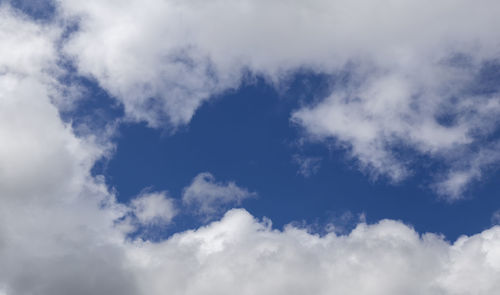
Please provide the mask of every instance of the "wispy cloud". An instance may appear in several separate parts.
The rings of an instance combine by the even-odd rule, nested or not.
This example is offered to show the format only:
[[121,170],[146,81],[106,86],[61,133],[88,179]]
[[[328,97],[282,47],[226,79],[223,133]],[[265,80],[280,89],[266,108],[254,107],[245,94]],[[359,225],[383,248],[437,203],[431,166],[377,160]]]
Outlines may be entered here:
[[498,210],[494,212],[491,217],[491,223],[494,225],[500,225],[500,210]]
[[246,188],[242,188],[238,186],[233,182],[229,182],[225,183],[221,182],[216,182],[215,177],[211,174],[206,172],[198,174],[189,186],[185,188],[182,197],[182,201],[187,207],[192,209],[197,214],[208,220],[213,218],[229,207],[240,206],[243,200],[256,196],[256,193],[248,191]]
[[299,166],[298,173],[307,178],[317,173],[320,168],[321,164],[321,158],[317,157],[310,157],[302,156],[297,154],[292,157],[293,162]]

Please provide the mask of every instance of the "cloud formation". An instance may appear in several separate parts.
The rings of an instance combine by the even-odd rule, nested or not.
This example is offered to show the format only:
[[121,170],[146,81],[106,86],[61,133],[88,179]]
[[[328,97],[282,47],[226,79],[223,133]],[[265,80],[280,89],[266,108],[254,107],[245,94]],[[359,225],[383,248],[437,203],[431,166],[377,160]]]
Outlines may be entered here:
[[116,242],[123,240],[121,232],[113,228],[113,223],[122,213],[122,206],[114,202],[114,196],[108,192],[102,178],[90,176],[90,170],[96,160],[107,153],[109,147],[101,145],[93,135],[76,137],[70,125],[61,121],[58,110],[52,102],[60,95],[62,87],[57,83],[56,51],[55,42],[60,30],[49,25],[39,25],[1,4],[0,9],[0,86],[0,186],[0,291],[7,295],[28,294],[135,294],[134,285],[129,281],[130,277],[123,264],[125,258],[122,244]]
[[434,3],[409,0],[375,2],[366,0],[307,1],[219,0],[207,2],[195,1],[132,0],[119,2],[90,0],[83,1],[58,1],[62,17],[79,19],[79,30],[73,33],[64,45],[65,52],[73,58],[80,73],[96,78],[100,85],[124,103],[128,119],[147,122],[151,126],[175,127],[187,123],[201,104],[212,97],[238,87],[249,76],[261,76],[274,85],[283,84],[296,70],[306,70],[314,73],[332,75],[333,90],[324,100],[295,112],[291,118],[317,140],[330,141],[347,148],[363,170],[374,176],[385,176],[396,183],[411,174],[411,158],[395,154],[394,150],[404,149],[420,156],[443,162],[446,167],[435,181],[435,191],[451,199],[460,198],[471,181],[481,179],[485,168],[498,163],[497,141],[482,142],[497,129],[500,107],[498,83],[484,82],[484,73],[490,71],[489,76],[499,77],[500,46],[497,32],[491,28],[499,26],[500,6],[497,1],[488,0],[479,5],[465,0]]
[[[166,289],[171,294],[283,294],[448,294],[496,294],[500,288],[500,283],[497,279],[500,274],[500,227],[495,227],[475,236],[461,238],[451,245],[438,236],[431,234],[420,236],[411,228],[397,221],[385,220],[373,225],[359,224],[349,235],[338,236],[333,233],[321,237],[290,226],[281,231],[271,229],[270,222],[258,222],[245,210],[231,210],[220,220],[198,230],[180,233],[161,243],[143,245],[133,250],[131,256],[138,266],[142,294],[162,294]],[[168,262],[159,264],[159,260]]]
[[[231,210],[220,220],[194,230],[177,233],[164,241],[158,242],[129,238],[124,219],[131,208],[117,202],[101,176],[94,176],[89,172],[98,159],[109,155],[109,146],[92,134],[76,134],[71,125],[62,121],[55,103],[68,98],[58,80],[57,53],[56,45],[61,32],[57,27],[35,23],[4,6],[0,6],[0,138],[0,295],[124,294],[258,294],[429,294],[434,295],[468,294],[497,295],[500,289],[500,227],[493,227],[470,237],[462,237],[452,244],[435,234],[419,235],[410,227],[398,221],[384,220],[372,225],[361,223],[348,235],[328,234],[322,237],[289,225],[283,230],[273,229],[269,220],[259,221],[243,209]],[[249,193],[232,183],[218,184],[210,174],[200,174],[185,192],[186,198],[210,205],[215,201],[225,203],[241,200]],[[164,219],[172,216],[170,203],[165,194],[153,193],[142,196],[131,203],[137,216],[147,222],[159,216]],[[130,9],[131,2],[120,5],[107,2],[102,6],[90,1],[85,2],[89,11],[109,8],[110,21],[115,8]],[[136,78],[114,73],[106,68],[100,81],[110,77],[110,81],[123,79],[125,85]],[[104,48],[113,48],[112,35],[103,35]],[[250,2],[235,3],[240,10],[253,11]],[[82,33],[102,26],[83,23]],[[130,10],[131,16],[147,9],[136,3],[138,11]],[[273,15],[268,10],[262,10],[264,21]],[[160,17],[154,14],[147,21],[160,21]],[[276,6],[285,9],[289,4],[274,2]],[[135,65],[125,63],[119,58],[123,67]],[[182,122],[190,114],[179,117]],[[118,33],[115,40],[119,43],[121,37]],[[86,49],[91,57],[93,48]],[[320,12],[326,7],[315,7]],[[116,28],[111,25],[107,28],[112,31]]]

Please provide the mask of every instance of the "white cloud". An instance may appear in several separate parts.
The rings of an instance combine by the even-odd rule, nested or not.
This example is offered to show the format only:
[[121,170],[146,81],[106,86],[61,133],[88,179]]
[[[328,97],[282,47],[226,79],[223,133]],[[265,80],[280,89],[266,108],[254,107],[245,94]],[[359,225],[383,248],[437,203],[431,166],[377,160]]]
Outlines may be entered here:
[[56,76],[60,70],[56,66],[57,56],[55,45],[60,30],[49,25],[37,25],[12,11],[6,5],[0,5],[0,113],[0,262],[0,290],[7,294],[110,294],[117,293],[130,294],[134,292],[129,273],[123,266],[124,254],[121,233],[113,229],[114,221],[123,214],[124,208],[114,202],[114,196],[109,193],[101,177],[92,177],[89,171],[96,160],[107,153],[109,146],[98,144],[94,136],[76,137],[70,125],[62,122],[57,109],[51,102],[61,95]]
[[[96,78],[102,86],[124,103],[129,119],[148,122],[152,126],[176,126],[187,123],[201,103],[214,95],[239,86],[245,74],[261,75],[276,85],[282,83],[299,68],[333,76],[348,72],[347,86],[339,82],[324,101],[297,111],[292,118],[317,139],[331,139],[348,147],[363,169],[375,176],[384,175],[397,182],[412,173],[409,163],[392,152],[393,147],[404,147],[417,154],[445,161],[454,172],[461,161],[473,162],[475,155],[472,147],[498,126],[499,104],[498,89],[493,87],[487,94],[480,91],[483,86],[478,80],[483,64],[500,59],[500,42],[493,27],[500,25],[498,1],[488,0],[478,4],[465,0],[455,1],[447,0],[430,3],[412,0],[375,2],[366,0],[265,1],[261,0],[169,1],[158,0],[100,1],[95,0],[83,1],[59,1],[59,9],[65,17],[80,17],[80,29],[65,43],[65,51],[73,57],[80,72]],[[452,174],[437,191],[458,199],[469,181],[480,178],[481,173],[463,172],[473,176],[458,182]],[[454,119],[447,123],[442,120],[447,116]]]
[[201,215],[208,219],[212,218],[216,214],[230,206],[240,205],[242,201],[248,198],[256,196],[256,194],[249,191],[247,189],[238,187],[234,182],[223,183],[215,181],[215,177],[211,174],[206,172],[197,175],[189,186],[184,189],[182,200],[185,205],[194,208],[197,214]]
[[145,243],[130,251],[130,257],[138,266],[138,275],[143,283],[140,288],[141,294],[160,294],[168,290],[170,294],[377,294],[496,294],[500,289],[500,283],[497,279],[500,274],[500,226],[471,237],[463,237],[451,245],[438,236],[431,234],[420,236],[411,228],[397,221],[385,220],[373,225],[359,224],[349,235],[339,236],[332,233],[321,237],[293,227],[288,227],[283,231],[273,230],[268,223],[259,223],[245,210],[231,210],[222,220],[194,231],[180,233],[161,243]]
[[[5,198],[21,201],[30,198],[50,197],[57,199],[65,195],[73,195],[88,178],[88,171],[96,159],[106,153],[108,146],[98,144],[95,137],[76,138],[71,126],[62,122],[57,108],[50,102],[61,90],[54,76],[61,70],[56,67],[57,54],[54,47],[59,30],[49,26],[38,26],[19,16],[11,16],[15,13],[4,6],[0,6],[0,38],[2,42],[0,50],[0,136],[2,143],[0,147],[0,194]],[[61,179],[68,180],[62,184]]]
[[168,223],[174,218],[177,213],[174,203],[173,199],[168,198],[165,192],[155,192],[151,193],[145,193],[132,200],[131,203],[132,211],[137,218],[138,218],[139,222],[145,225],[152,224],[164,223]]
[[[471,55],[470,62],[475,65],[482,59],[498,57],[498,43],[490,26],[499,22],[496,16],[499,8],[496,1],[488,0],[479,7],[467,1],[443,1],[429,5],[416,1],[396,2],[389,0],[380,5],[367,0],[347,1],[277,1],[248,0],[234,1],[220,0],[207,2],[193,1],[130,0],[120,1],[87,1],[60,1],[61,10],[65,15],[81,17],[80,30],[67,42],[66,51],[74,57],[81,72],[96,77],[103,86],[123,101],[131,117],[157,126],[163,112],[175,124],[187,123],[199,104],[214,94],[239,86],[243,74],[248,70],[255,74],[261,74],[275,83],[295,69],[304,68],[318,72],[334,74],[353,63],[361,70],[377,71],[386,81],[379,87],[390,87],[390,83],[403,83],[399,92],[393,90],[392,95],[407,94],[429,84],[439,85],[449,79],[471,74],[439,64],[457,54]],[[406,98],[401,98],[401,103],[406,104]],[[387,94],[380,89],[380,96]],[[412,79],[405,85],[405,79]]]
[[[399,158],[392,150],[399,147],[410,149],[413,154],[425,155],[444,162],[448,167],[445,178],[436,185],[437,191],[451,199],[460,198],[469,181],[481,178],[483,169],[498,162],[497,142],[484,144],[485,136],[495,131],[497,120],[493,115],[499,112],[497,96],[465,96],[458,94],[453,98],[438,96],[445,91],[440,88],[431,90],[421,87],[414,91],[407,89],[412,86],[413,81],[393,81],[384,77],[371,82],[366,89],[352,89],[336,92],[319,104],[299,110],[293,116],[293,120],[305,127],[314,140],[323,140],[334,139],[348,146],[352,155],[359,160],[361,167],[377,175],[386,175],[395,181],[403,180],[411,171],[411,166],[407,161],[412,159]],[[454,116],[456,123],[450,126],[442,125],[437,119],[447,112]],[[474,146],[482,143],[484,147],[476,148]],[[416,94],[419,90],[424,94]],[[457,81],[454,86],[459,87]]]
[[447,197],[448,200],[454,200],[461,197],[466,189],[469,183],[475,180],[479,180],[484,177],[483,175],[491,169],[500,159],[500,154],[498,151],[500,146],[500,142],[497,141],[490,145],[484,145],[476,151],[478,152],[472,153],[468,150],[456,153],[463,158],[455,159],[452,163],[452,167],[440,180],[439,178],[434,187],[438,193]]

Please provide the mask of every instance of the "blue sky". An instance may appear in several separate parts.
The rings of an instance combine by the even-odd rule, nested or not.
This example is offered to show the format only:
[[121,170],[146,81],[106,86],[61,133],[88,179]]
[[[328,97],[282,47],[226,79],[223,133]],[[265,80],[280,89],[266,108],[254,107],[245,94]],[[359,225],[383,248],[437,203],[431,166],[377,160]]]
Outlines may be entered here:
[[500,290],[500,182],[500,40],[496,31],[500,5],[492,0],[479,7],[467,1],[440,1],[430,4],[419,1],[331,1],[229,0],[197,1],[145,0],[107,1],[99,0],[9,1],[0,1],[0,266],[0,295],[35,294],[282,294],[498,294]]
[[[120,126],[116,141],[117,149],[112,158],[96,165],[95,172],[105,174],[109,185],[116,188],[120,202],[127,202],[146,188],[169,191],[174,198],[180,198],[182,191],[199,172],[210,172],[219,179],[232,181],[257,193],[258,197],[244,202],[242,206],[255,216],[270,218],[278,229],[293,221],[317,224],[318,228],[332,222],[341,223],[345,222],[348,230],[358,222],[357,215],[365,214],[368,222],[372,223],[385,218],[400,220],[413,226],[420,232],[434,232],[443,234],[452,241],[464,234],[472,234],[490,227],[492,223],[491,217],[500,206],[500,200],[497,196],[498,186],[494,173],[471,188],[465,199],[451,203],[439,198],[426,184],[432,180],[429,176],[438,162],[429,161],[413,167],[416,174],[400,183],[393,184],[383,178],[375,179],[357,169],[355,161],[349,158],[344,149],[337,147],[330,147],[317,143],[300,143],[302,130],[290,121],[290,113],[308,101],[304,92],[323,93],[328,84],[327,79],[310,75],[299,75],[291,88],[280,94],[261,80],[219,97],[199,109],[190,124],[173,133],[169,130],[148,128],[145,124],[127,123]],[[316,159],[317,171],[306,176],[300,173],[300,164],[296,162],[296,157]],[[194,222],[186,220],[190,216],[182,216],[168,229],[168,233],[188,229]],[[342,222],[341,217],[347,213],[353,216],[348,220]],[[105,108],[110,106],[99,105],[90,108]]]

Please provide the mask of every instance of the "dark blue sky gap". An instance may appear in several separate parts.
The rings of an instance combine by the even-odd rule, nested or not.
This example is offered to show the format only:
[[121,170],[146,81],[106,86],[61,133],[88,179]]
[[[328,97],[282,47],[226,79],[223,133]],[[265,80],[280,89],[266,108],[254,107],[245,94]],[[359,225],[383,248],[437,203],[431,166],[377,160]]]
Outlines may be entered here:
[[[347,158],[345,151],[319,144],[310,143],[302,146],[297,144],[301,130],[289,122],[290,114],[306,101],[306,93],[324,93],[330,84],[328,78],[311,75],[303,75],[297,78],[291,89],[280,95],[262,81],[246,86],[234,93],[223,96],[201,107],[189,125],[172,135],[160,130],[151,129],[142,124],[126,124],[121,127],[117,145],[117,152],[102,172],[107,176],[109,184],[117,189],[120,202],[127,202],[146,187],[155,190],[167,190],[173,198],[180,198],[183,190],[199,172],[212,172],[218,181],[234,181],[241,186],[258,193],[259,197],[244,202],[243,207],[258,217],[268,216],[278,228],[293,221],[324,225],[330,222],[340,222],[340,216],[349,211],[354,215],[365,213],[369,223],[386,218],[397,219],[412,225],[420,232],[444,233],[449,240],[455,240],[460,234],[474,234],[492,225],[490,219],[493,212],[500,208],[498,174],[492,175],[472,188],[468,199],[450,204],[440,200],[425,186],[431,179],[440,163],[415,162],[415,175],[402,183],[393,186],[383,179],[373,180],[357,170],[355,162]],[[317,174],[307,178],[297,173],[298,167],[292,157],[296,154],[323,158]],[[167,234],[199,225],[194,219],[183,214],[164,232]]]
[[53,0],[0,0],[0,4],[9,3],[13,7],[19,10],[23,13],[36,20],[42,22],[47,22],[51,20],[55,16],[56,10],[56,5]]

